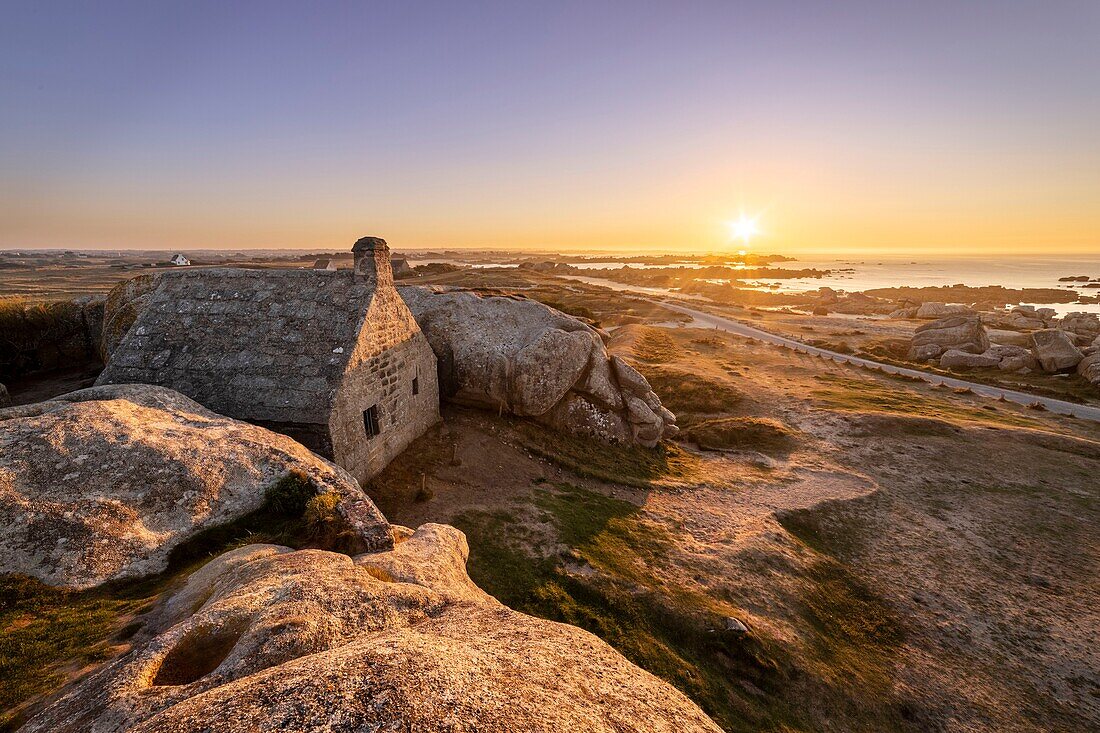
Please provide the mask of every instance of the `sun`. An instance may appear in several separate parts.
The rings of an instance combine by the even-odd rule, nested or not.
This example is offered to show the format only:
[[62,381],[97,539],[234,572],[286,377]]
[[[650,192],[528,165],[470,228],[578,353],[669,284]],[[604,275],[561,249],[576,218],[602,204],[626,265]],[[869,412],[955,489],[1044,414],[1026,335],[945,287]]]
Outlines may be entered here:
[[761,233],[757,223],[757,218],[753,217],[749,217],[742,213],[738,219],[733,221],[728,222],[731,234],[735,239],[739,239],[747,245],[750,242],[751,238]]

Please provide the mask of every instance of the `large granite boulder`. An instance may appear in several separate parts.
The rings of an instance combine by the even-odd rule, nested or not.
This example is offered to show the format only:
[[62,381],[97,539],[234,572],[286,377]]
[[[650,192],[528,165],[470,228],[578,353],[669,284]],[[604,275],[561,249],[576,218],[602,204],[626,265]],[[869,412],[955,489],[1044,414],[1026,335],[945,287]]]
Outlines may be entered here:
[[920,361],[938,358],[941,354],[952,349],[975,354],[980,354],[986,351],[990,345],[987,333],[977,314],[953,316],[924,324],[916,329],[909,350],[909,359]]
[[971,314],[975,311],[964,305],[958,304],[946,304],[938,302],[925,302],[920,305],[915,313],[915,317],[919,319],[934,320],[946,318],[951,316]]
[[108,363],[115,349],[129,330],[144,307],[157,283],[157,274],[144,274],[118,283],[108,294],[105,301],[101,334],[98,346],[101,359],[104,364]]
[[939,363],[941,367],[948,369],[986,368],[999,366],[1000,359],[995,355],[989,353],[975,354],[956,349],[952,349],[945,352],[940,358]]
[[1078,337],[1076,341],[1082,344],[1089,344],[1095,339],[1100,337],[1100,315],[1094,313],[1080,312],[1074,312],[1066,315],[1057,326],[1061,329],[1071,333]]
[[80,390],[49,401],[0,410],[0,572],[25,574],[57,587],[88,588],[110,580],[139,577],[164,571],[172,549],[203,529],[241,517],[262,506],[267,488],[293,473],[318,492],[338,495],[337,510],[365,547],[389,547],[393,540],[384,518],[351,476],[285,436],[215,414],[173,390],[145,385],[116,385]]
[[1100,387],[1100,352],[1096,352],[1084,357],[1077,365],[1077,373],[1095,386]]
[[688,732],[719,733],[720,729],[680,691],[633,665],[597,637],[574,627],[531,617],[504,607],[474,586],[465,573],[466,542],[460,531],[441,525],[424,525],[389,551],[352,557],[319,550],[296,551],[272,545],[251,545],[226,553],[194,573],[180,591],[154,612],[133,641],[133,650],[84,680],[32,718],[23,729],[27,733],[105,733],[109,731],[199,733],[376,731],[573,733]]
[[1020,346],[1010,345],[994,345],[982,355],[997,358],[997,366],[1001,371],[1024,372],[1037,371],[1040,367],[1031,350]]
[[654,446],[661,438],[676,434],[675,416],[661,405],[645,378],[624,363],[610,359],[599,333],[583,322],[532,300],[507,296],[489,296],[467,291],[402,286],[399,290],[438,357],[441,396],[454,402],[534,418],[557,429],[615,442]]
[[1035,312],[1028,313],[1000,311],[991,311],[981,313],[982,322],[992,328],[1009,331],[1028,331],[1040,329],[1047,327],[1047,322],[1039,318]]
[[987,335],[991,342],[998,345],[1022,347],[1029,347],[1030,343],[1029,334],[1025,332],[1013,330],[994,328],[987,327]]
[[1031,350],[1043,370],[1052,373],[1066,371],[1074,368],[1083,359],[1083,354],[1077,349],[1072,338],[1064,331],[1060,329],[1045,329],[1031,333]]

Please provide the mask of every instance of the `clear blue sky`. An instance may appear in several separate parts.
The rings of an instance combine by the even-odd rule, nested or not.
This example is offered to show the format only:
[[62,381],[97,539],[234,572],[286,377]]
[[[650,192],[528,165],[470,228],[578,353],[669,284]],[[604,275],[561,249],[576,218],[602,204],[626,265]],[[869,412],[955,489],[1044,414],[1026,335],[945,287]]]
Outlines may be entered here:
[[724,222],[743,211],[762,214],[760,248],[783,251],[856,248],[973,250],[1030,248],[1100,252],[1100,2],[655,3],[9,2],[0,20],[0,247],[337,247],[367,233],[385,236],[396,246],[615,247],[713,249],[729,244]]

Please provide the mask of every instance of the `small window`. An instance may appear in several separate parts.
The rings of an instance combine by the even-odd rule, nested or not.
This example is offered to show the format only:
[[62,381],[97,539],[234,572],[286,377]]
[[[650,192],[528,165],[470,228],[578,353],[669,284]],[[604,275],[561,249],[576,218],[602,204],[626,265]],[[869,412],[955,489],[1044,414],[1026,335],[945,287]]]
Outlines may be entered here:
[[372,438],[376,436],[380,433],[379,414],[377,405],[373,405],[363,412],[363,418],[365,431],[368,438]]
[[413,396],[419,395],[419,380],[418,376],[413,378],[412,383],[412,392]]

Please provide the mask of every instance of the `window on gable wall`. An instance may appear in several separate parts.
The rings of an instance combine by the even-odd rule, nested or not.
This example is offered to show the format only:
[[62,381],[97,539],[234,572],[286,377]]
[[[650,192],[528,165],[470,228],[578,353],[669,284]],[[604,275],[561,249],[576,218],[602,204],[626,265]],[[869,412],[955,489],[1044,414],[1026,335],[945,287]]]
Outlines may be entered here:
[[378,405],[373,405],[363,412],[364,429],[368,438],[372,438],[376,436],[380,433],[380,427]]

